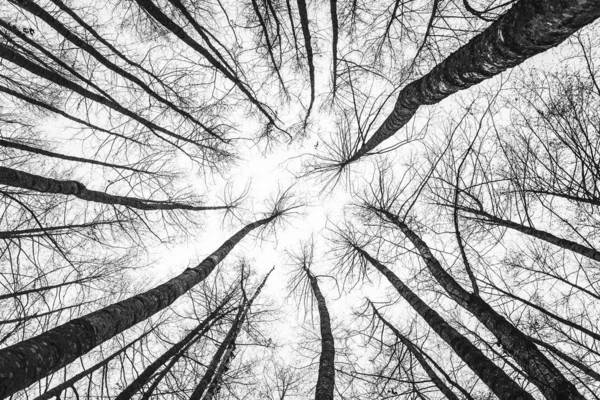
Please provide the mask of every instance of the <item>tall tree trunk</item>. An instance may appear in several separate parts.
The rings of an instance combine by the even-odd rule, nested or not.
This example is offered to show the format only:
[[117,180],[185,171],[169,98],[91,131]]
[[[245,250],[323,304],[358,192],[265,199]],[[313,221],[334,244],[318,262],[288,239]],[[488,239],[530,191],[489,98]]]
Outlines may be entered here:
[[416,248],[436,281],[443,287],[453,300],[470,312],[491,332],[527,374],[531,380],[548,399],[560,400],[573,399],[583,399],[582,395],[578,392],[574,384],[568,381],[562,374],[528,338],[528,337],[497,312],[478,295],[467,292],[441,265],[438,260],[434,257],[426,243],[395,215],[386,210],[377,209],[376,212],[399,228]]
[[194,268],[189,268],[176,277],[148,291],[71,321],[35,337],[0,350],[0,399],[11,395],[70,363],[100,344],[171,305],[177,299],[198,283],[204,280],[238,243],[251,231],[274,220],[277,213],[247,225],[222,244],[218,249]]
[[504,371],[490,360],[474,345],[465,337],[441,317],[436,311],[431,308],[413,292],[388,268],[360,247],[354,246],[355,250],[360,254],[372,265],[381,272],[398,292],[428,324],[454,351],[479,378],[502,400],[513,400],[522,399],[533,400],[533,397],[512,380]]
[[335,98],[337,87],[337,71],[338,57],[337,53],[338,41],[338,33],[339,29],[337,11],[337,0],[330,0],[330,8],[332,28],[332,89],[332,93]]
[[325,299],[319,288],[317,279],[307,267],[302,266],[309,280],[313,294],[317,302],[320,322],[321,346],[321,352],[319,360],[319,366],[318,377],[315,392],[315,400],[333,400],[335,384],[335,345],[331,327],[331,322]]
[[430,379],[445,397],[450,400],[459,400],[459,399],[434,371],[423,355],[411,340],[406,337],[394,326],[382,316],[374,305],[369,301],[375,314],[383,323],[387,327],[388,327],[417,360]]
[[300,17],[301,24],[307,56],[307,60],[309,69],[310,91],[310,101],[305,120],[306,122],[310,115],[315,99],[315,70],[313,57],[314,57],[311,41],[311,37],[309,21],[306,0],[297,0],[297,4]]
[[421,354],[438,370],[451,385],[461,392],[464,400],[475,400],[468,391],[457,382],[453,379],[449,375],[435,360],[424,351],[420,349]]
[[58,288],[76,284],[83,284],[93,280],[101,277],[101,275],[95,275],[79,279],[68,281],[62,282],[58,284],[36,287],[38,288],[27,289],[5,294],[0,295],[0,300],[8,299],[26,295],[33,293],[39,293],[56,288]]
[[536,304],[532,302],[520,297],[510,292],[504,290],[492,284],[490,286],[504,295],[520,302],[538,311],[546,316],[555,320],[563,324],[579,331],[588,335],[600,343],[600,334],[594,331],[574,322],[567,318],[564,318],[548,310],[544,307]]
[[160,201],[113,195],[103,192],[87,189],[82,183],[75,181],[58,180],[44,177],[0,166],[0,184],[12,186],[44,193],[53,193],[67,195],[71,195],[83,200],[105,204],[114,205],[119,205],[144,210],[189,210],[200,211],[226,209],[227,205],[221,206],[194,206],[189,204],[166,201]]
[[229,365],[232,360],[234,352],[236,348],[235,337],[227,347],[227,348],[217,369],[215,372],[214,377],[202,399],[203,400],[211,400],[217,392],[222,382],[224,373],[229,369]]
[[84,97],[106,106],[138,122],[146,127],[157,136],[168,142],[168,141],[156,133],[157,131],[184,142],[190,143],[200,147],[207,147],[202,144],[166,129],[144,118],[116,102],[109,100],[102,96],[90,91],[76,83],[64,77],[56,72],[43,67],[31,61],[22,55],[5,45],[0,43],[0,58],[3,58],[35,75],[45,79],[53,83],[68,89]]
[[259,286],[250,300],[244,299],[239,308],[238,313],[230,329],[215,353],[203,377],[198,384],[188,400],[200,400],[204,395],[209,393],[210,389],[214,391],[214,385],[221,381],[224,368],[228,363],[233,351],[237,337],[253,302],[259,294],[264,286],[273,269],[271,269]]
[[159,368],[163,366],[167,361],[171,359],[192,341],[204,335],[215,322],[226,315],[220,312],[226,304],[230,301],[230,296],[227,296],[214,311],[213,311],[182,339],[159,357],[152,363],[141,373],[117,396],[115,400],[129,400],[137,392],[143,388],[143,386],[149,382]]
[[0,138],[0,146],[19,150],[59,159],[90,164],[111,168],[126,170],[139,173],[151,174],[152,172],[123,165],[120,165],[93,160],[85,158],[71,156],[58,153],[23,144]]
[[41,52],[62,68],[78,79],[84,82],[111,101],[117,101],[89,79],[82,75],[73,67],[72,67],[38,43],[37,41],[30,38],[16,27],[0,18],[0,26],[9,31],[28,44]]
[[73,116],[47,103],[11,89],[0,84],[0,92],[8,94],[20,100],[62,116],[77,123],[97,131],[106,133],[107,135],[118,137],[126,141],[135,143],[141,146],[147,146],[147,144],[140,141],[100,127],[89,122]]
[[600,374],[582,362],[572,357],[558,349],[554,346],[547,343],[539,339],[529,336],[529,339],[536,344],[546,349],[557,357],[565,361],[579,369],[587,375],[592,378],[599,382],[600,382]]
[[102,221],[79,224],[66,225],[62,226],[53,226],[18,230],[0,231],[0,239],[18,239],[43,236],[60,235],[75,232],[79,229],[94,228],[106,225],[115,225],[127,222],[124,220],[116,220],[114,221]]
[[486,29],[439,64],[423,77],[405,86],[400,92],[393,110],[372,136],[356,153],[346,160],[345,164],[355,161],[370,152],[408,123],[420,106],[435,104],[454,93],[466,89],[475,85],[521,63],[531,57],[558,45],[579,29],[600,17],[600,3],[596,0],[573,0],[569,1],[557,0],[520,0],[507,12],[499,18]]
[[[194,117],[189,113],[158,94],[136,76],[126,71],[110,61],[91,45],[72,32],[43,8],[30,0],[9,0],[39,18],[45,22],[66,39],[92,56],[109,70],[133,82],[146,92],[150,96],[204,129],[210,135],[224,142],[222,137]],[[62,10],[66,12],[103,44],[120,57],[132,65],[132,62],[100,36],[92,27],[87,24],[80,18],[60,0],[51,0]],[[134,65],[139,67],[139,64],[133,63]]]
[[480,217],[484,220],[498,226],[506,227],[558,246],[564,249],[572,251],[594,260],[600,262],[600,251],[594,249],[577,243],[570,240],[560,238],[548,232],[527,226],[508,220],[503,219],[484,211],[466,207],[458,206],[459,210],[465,211]]
[[77,382],[83,378],[91,374],[99,369],[108,365],[108,363],[118,356],[125,352],[125,351],[136,343],[140,341],[153,331],[155,329],[151,329],[141,335],[136,339],[93,366],[88,368],[57,386],[47,391],[34,399],[35,400],[47,400],[56,397],[58,400],[63,391],[73,386]]
[[254,106],[256,106],[259,110],[269,121],[274,126],[278,125],[271,114],[261,102],[257,100],[255,96],[246,84],[240,80],[238,76],[233,73],[220,62],[212,56],[210,52],[186,33],[183,29],[165,14],[150,0],[136,0],[137,4],[154,19],[178,37],[182,41],[204,57],[213,67],[236,85]]

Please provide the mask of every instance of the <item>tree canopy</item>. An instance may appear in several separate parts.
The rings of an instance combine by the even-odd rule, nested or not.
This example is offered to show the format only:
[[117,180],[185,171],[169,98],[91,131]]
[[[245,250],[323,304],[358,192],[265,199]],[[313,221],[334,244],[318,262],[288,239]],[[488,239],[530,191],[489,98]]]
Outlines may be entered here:
[[599,0],[328,0],[242,0],[6,0],[0,6],[0,399],[301,399],[332,400],[385,399],[599,399],[600,387],[600,49]]

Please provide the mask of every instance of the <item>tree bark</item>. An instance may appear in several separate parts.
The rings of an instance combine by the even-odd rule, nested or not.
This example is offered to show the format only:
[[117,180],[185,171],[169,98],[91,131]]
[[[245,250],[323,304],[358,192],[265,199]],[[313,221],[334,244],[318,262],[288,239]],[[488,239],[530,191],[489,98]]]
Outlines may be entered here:
[[343,164],[347,164],[357,160],[370,152],[408,123],[420,106],[435,104],[456,92],[469,88],[506,70],[515,67],[531,57],[558,45],[579,29],[600,17],[600,3],[596,0],[573,0],[569,1],[557,0],[520,0],[507,12],[499,18],[486,29],[439,64],[423,77],[405,86],[400,92],[392,112],[366,143]]
[[189,343],[205,334],[213,323],[224,316],[224,314],[219,314],[224,306],[229,302],[230,298],[226,297],[214,311],[213,311],[182,339],[159,357],[152,363],[141,373],[117,396],[115,400],[129,400],[141,389],[168,360],[172,358],[184,348]]
[[443,319],[436,311],[431,308],[413,292],[389,269],[360,247],[354,246],[355,250],[365,258],[372,265],[381,272],[398,292],[428,324],[454,351],[485,384],[502,400],[513,400],[522,399],[533,400],[533,397],[512,380],[504,371],[490,360],[474,345],[465,337]]
[[188,400],[200,400],[205,394],[205,399],[210,392],[215,390],[215,386],[222,378],[224,368],[228,363],[233,351],[237,337],[253,302],[260,293],[273,269],[271,269],[259,286],[250,300],[244,299],[241,305],[234,321],[230,329],[214,355],[204,375]]
[[0,166],[0,184],[12,186],[44,193],[53,193],[67,195],[71,195],[83,200],[99,203],[113,205],[119,205],[144,210],[187,210],[200,211],[226,209],[228,206],[194,206],[189,204],[166,201],[157,201],[123,196],[113,195],[103,192],[88,189],[81,183],[77,181],[58,180],[44,177]]
[[300,17],[301,24],[307,56],[307,60],[309,69],[310,91],[310,101],[305,120],[308,120],[315,100],[315,70],[313,56],[313,50],[311,42],[311,37],[308,14],[306,0],[297,0],[298,9]]
[[337,79],[338,49],[337,51],[338,43],[338,34],[339,28],[337,12],[337,0],[330,0],[330,9],[332,28],[332,93],[335,98],[337,87]]
[[212,56],[209,51],[191,37],[178,25],[165,14],[150,0],[136,0],[137,4],[153,18],[162,25],[177,36],[181,40],[208,60],[211,65],[237,86],[253,105],[255,105],[259,110],[269,121],[273,126],[277,125],[271,114],[260,101],[259,102],[246,85],[234,74],[227,68]]
[[3,300],[17,297],[33,293],[37,293],[49,290],[56,288],[67,286],[75,284],[82,284],[100,277],[100,275],[96,275],[70,281],[63,282],[59,284],[43,286],[36,288],[29,289],[18,291],[11,293],[0,295],[0,300]]
[[372,303],[370,303],[375,314],[394,334],[413,355],[434,384],[447,399],[452,400],[459,400],[459,399],[434,371],[429,364],[421,352],[417,348],[411,340],[406,337],[394,326],[382,316]]
[[162,139],[155,131],[161,132],[176,139],[201,147],[205,146],[193,140],[180,135],[159,126],[117,103],[109,100],[102,96],[92,92],[72,81],[53,71],[36,64],[7,46],[0,43],[0,58],[5,59],[37,76],[41,77],[53,83],[68,89],[80,95],[112,109],[138,122],[148,128],[156,135]]
[[400,229],[403,233],[417,249],[429,270],[438,283],[443,287],[453,300],[470,312],[494,335],[507,351],[517,362],[547,399],[559,400],[572,399],[584,399],[572,383],[567,380],[558,369],[524,334],[498,313],[478,295],[467,292],[441,265],[438,260],[434,257],[426,243],[395,215],[386,210],[374,210]]
[[508,220],[503,219],[484,211],[466,207],[458,206],[459,209],[484,218],[487,221],[495,225],[506,227],[558,246],[564,249],[572,251],[594,260],[600,262],[600,251],[594,249],[577,243],[570,240],[560,238],[550,233],[534,228],[530,227]]
[[67,389],[83,378],[91,374],[97,370],[107,365],[111,361],[136,343],[140,341],[154,330],[152,329],[141,335],[133,341],[93,366],[83,371],[53,388],[47,391],[34,399],[35,400],[47,400],[54,397],[59,398],[63,391]]
[[151,174],[151,172],[127,166],[123,165],[120,165],[93,160],[85,158],[71,156],[49,151],[24,144],[15,142],[0,138],[0,146],[6,147],[50,157],[64,160],[84,163],[88,164],[99,165],[105,167],[126,170],[139,173]]
[[325,299],[318,285],[317,279],[306,266],[302,266],[309,280],[313,294],[317,302],[320,322],[321,346],[321,352],[319,360],[319,366],[318,377],[315,392],[315,400],[333,400],[334,396],[335,380],[335,345],[331,327],[331,322]]
[[[103,65],[111,71],[133,82],[146,92],[150,96],[204,129],[210,135],[222,141],[225,141],[221,136],[216,133],[189,113],[173,103],[158,94],[147,85],[139,78],[111,62],[91,45],[72,32],[49,13],[40,6],[29,0],[10,0],[42,20],[69,41],[91,55]],[[139,67],[139,64],[133,63],[114,47],[101,37],[92,27],[87,24],[80,18],[60,0],[51,0],[62,10],[66,12],[81,25],[91,33],[97,39],[117,55],[129,63]]]
[[189,268],[176,277],[148,291],[71,321],[35,337],[0,350],[0,399],[11,395],[65,366],[97,346],[118,334],[166,308],[195,285],[204,280],[227,255],[249,232],[258,227],[267,224],[276,218],[276,214],[247,225],[222,244],[218,249],[194,268]]
[[547,343],[539,339],[529,336],[530,340],[536,344],[546,349],[557,357],[565,361],[574,366],[583,372],[590,377],[600,382],[600,374],[580,361],[579,361],[558,349],[554,346]]

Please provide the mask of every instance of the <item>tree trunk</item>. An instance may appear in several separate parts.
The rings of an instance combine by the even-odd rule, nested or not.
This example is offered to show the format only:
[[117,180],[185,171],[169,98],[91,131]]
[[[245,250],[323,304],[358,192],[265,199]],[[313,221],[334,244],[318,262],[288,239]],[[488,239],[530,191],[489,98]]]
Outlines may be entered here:
[[496,225],[512,229],[563,248],[564,249],[572,251],[594,260],[600,262],[600,251],[594,249],[577,243],[570,240],[560,238],[550,233],[530,227],[508,220],[503,219],[484,211],[479,210],[467,207],[458,206],[459,209],[481,217],[486,221]]
[[37,293],[53,289],[67,286],[75,284],[81,284],[86,283],[95,279],[101,277],[101,275],[96,275],[87,277],[70,281],[63,282],[58,284],[43,286],[36,288],[22,290],[11,293],[0,295],[0,300],[3,300],[17,297],[33,293]]
[[560,400],[571,399],[584,399],[572,383],[567,380],[562,374],[528,338],[525,334],[516,328],[479,296],[468,292],[442,267],[438,260],[434,257],[426,243],[395,215],[386,210],[376,210],[385,218],[398,227],[417,249],[429,270],[438,283],[442,286],[454,301],[473,314],[497,339],[527,374],[531,380],[548,399]]
[[203,377],[188,400],[200,400],[204,394],[208,394],[210,390],[214,390],[214,386],[221,380],[224,370],[223,366],[227,365],[232,353],[235,342],[247,315],[253,302],[259,294],[264,286],[273,269],[265,276],[265,277],[250,300],[244,299],[240,307],[237,315],[230,329],[214,355]]
[[118,137],[126,141],[133,142],[141,146],[147,146],[147,144],[140,141],[120,134],[103,128],[81,119],[73,116],[53,106],[42,101],[23,94],[2,85],[0,85],[0,91],[15,97],[20,100],[62,116],[77,123],[97,131],[106,133],[107,135]]
[[592,378],[599,382],[600,382],[600,374],[589,367],[582,362],[577,360],[553,346],[539,339],[530,336],[529,339],[536,344],[546,349],[553,354],[558,357],[579,369],[587,375]]
[[257,227],[267,224],[276,218],[276,214],[247,225],[226,241],[213,253],[194,268],[189,268],[176,277],[148,291],[71,321],[35,337],[0,350],[0,399],[11,395],[70,363],[100,344],[171,305],[177,299],[198,283],[204,280],[244,236]]
[[126,170],[139,173],[151,174],[151,172],[127,166],[109,163],[78,157],[71,156],[53,152],[45,150],[35,147],[7,140],[0,138],[0,146],[6,147],[50,157],[64,160],[84,163],[98,165],[105,167]]
[[205,146],[193,140],[175,133],[160,126],[142,117],[118,103],[109,100],[102,96],[92,92],[74,82],[73,82],[54,71],[45,68],[27,59],[27,58],[5,45],[0,43],[0,58],[3,58],[35,75],[45,79],[53,83],[68,89],[84,97],[106,106],[138,122],[146,127],[163,140],[166,140],[159,136],[155,131],[161,132],[176,139],[201,147]]
[[[217,134],[211,129],[195,118],[190,114],[173,103],[158,94],[147,85],[139,78],[111,62],[91,45],[72,32],[49,13],[41,7],[30,0],[12,0],[20,7],[28,11],[45,22],[69,41],[91,55],[109,70],[133,82],[141,88],[150,96],[204,129],[210,135],[224,142],[222,137]],[[57,0],[51,0],[62,10],[66,12],[103,44],[120,57],[131,64],[133,63],[105,40],[100,37],[95,30],[81,19],[61,1]],[[139,64],[133,64],[139,67]]]
[[140,341],[155,329],[151,329],[141,335],[133,341],[93,366],[83,371],[37,397],[33,400],[47,400],[55,397],[59,399],[62,392],[70,387],[83,378],[91,374],[97,370],[107,365],[111,361],[136,343]]
[[338,37],[339,31],[337,11],[337,0],[330,0],[330,9],[332,28],[332,93],[334,98],[337,90],[337,79],[338,49],[337,51],[338,43]]
[[223,307],[229,302],[230,298],[226,297],[217,308],[213,311],[182,339],[159,357],[152,363],[141,373],[117,396],[115,400],[129,400],[137,392],[143,388],[143,386],[149,382],[159,368],[163,366],[168,360],[172,358],[184,348],[189,343],[197,338],[202,337],[214,323],[226,314],[220,314]]
[[315,392],[315,400],[333,400],[334,396],[335,380],[335,345],[331,327],[330,315],[327,308],[325,299],[319,288],[317,279],[306,266],[303,266],[310,282],[311,288],[317,302],[320,322],[321,346],[321,352],[319,362],[319,369],[317,382]]
[[242,82],[239,78],[211,55],[209,51],[191,37],[177,24],[165,14],[150,0],[136,0],[136,2],[145,12],[170,31],[175,34],[178,38],[200,54],[217,70],[236,85],[244,94],[252,104],[256,106],[259,110],[269,121],[273,126],[277,125],[271,114],[262,103],[258,101],[246,84]]
[[406,337],[394,326],[382,316],[372,303],[370,303],[375,314],[394,334],[413,355],[430,378],[431,380],[444,396],[449,400],[459,400],[459,399],[434,371],[429,364],[421,352],[416,347],[413,342]]
[[310,101],[305,121],[309,118],[315,99],[315,70],[313,56],[313,50],[311,42],[311,38],[308,14],[306,0],[297,0],[297,4],[300,17],[301,24],[307,56],[307,60],[309,69],[310,91]]
[[189,210],[200,211],[226,209],[228,206],[195,206],[187,204],[174,202],[150,200],[121,196],[113,195],[103,192],[87,189],[82,183],[75,181],[58,180],[44,177],[0,166],[0,184],[12,186],[44,193],[53,193],[67,195],[72,195],[80,199],[88,201],[111,205],[119,205],[144,210]]
[[521,63],[531,57],[558,45],[579,29],[600,17],[600,3],[596,0],[573,0],[569,1],[555,0],[520,0],[507,12],[499,18],[486,29],[439,64],[423,77],[405,86],[399,94],[394,109],[368,141],[344,163],[353,162],[375,149],[381,143],[392,136],[410,120],[420,106],[435,104],[454,93],[466,89],[475,85]]
[[75,77],[84,82],[111,101],[115,101],[116,100],[89,79],[78,72],[75,68],[70,66],[50,51],[43,47],[36,41],[31,39],[25,34],[11,24],[5,21],[0,18],[0,26],[9,31],[28,44],[33,47],[36,48],[62,68],[67,71]]
[[533,400],[533,397],[512,380],[504,371],[490,360],[475,346],[465,337],[443,319],[436,311],[431,308],[406,286],[394,273],[364,250],[355,246],[355,250],[381,272],[398,292],[428,324],[455,352],[478,377],[502,400],[513,400],[522,399]]

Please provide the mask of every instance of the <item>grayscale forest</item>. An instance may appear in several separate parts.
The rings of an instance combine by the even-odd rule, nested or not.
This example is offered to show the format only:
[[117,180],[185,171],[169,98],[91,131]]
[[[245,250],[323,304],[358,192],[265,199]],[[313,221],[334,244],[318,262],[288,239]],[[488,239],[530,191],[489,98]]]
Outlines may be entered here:
[[600,399],[600,23],[599,0],[0,0],[0,399],[356,400],[375,399],[430,400]]

